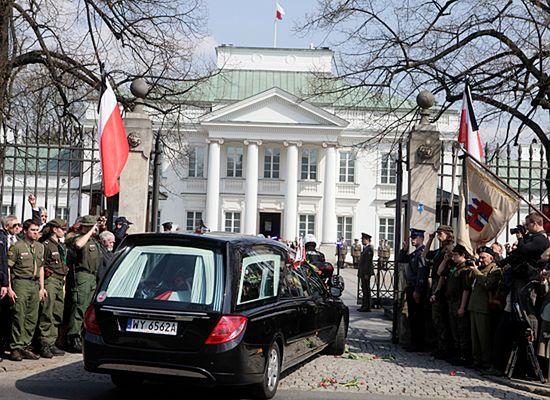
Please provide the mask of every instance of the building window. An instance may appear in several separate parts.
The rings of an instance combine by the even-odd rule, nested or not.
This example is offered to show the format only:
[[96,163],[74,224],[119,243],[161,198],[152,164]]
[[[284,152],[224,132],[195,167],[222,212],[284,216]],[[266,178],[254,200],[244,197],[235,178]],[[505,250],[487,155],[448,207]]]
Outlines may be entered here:
[[347,244],[350,245],[352,242],[352,227],[353,217],[348,217],[338,216],[337,219],[337,237],[338,239],[342,237],[345,239]]
[[302,151],[301,166],[301,180],[317,180],[317,149],[305,149]]
[[206,151],[206,147],[195,147],[190,151],[189,158],[189,166],[188,164],[189,170],[189,177],[204,178],[204,167]]
[[396,184],[396,161],[393,155],[387,153],[382,155],[380,174],[380,183],[385,184]]
[[225,231],[227,232],[240,233],[241,216],[241,212],[226,212],[225,215]]
[[243,155],[243,147],[227,147],[227,177],[242,177]]
[[187,213],[186,228],[187,231],[193,231],[199,227],[201,226],[202,218],[202,212],[192,211],[188,211]]
[[395,222],[394,218],[379,218],[379,240],[387,240],[390,247],[393,248],[394,242]]
[[305,237],[305,235],[310,234],[314,234],[315,232],[315,215],[300,215],[299,218],[299,236]]
[[354,171],[355,167],[354,163],[355,163],[352,152],[340,152],[339,180],[339,182],[343,182],[352,183],[354,182]]
[[277,179],[279,178],[280,154],[280,149],[267,148],[265,149],[264,164],[264,178],[268,178]]
[[15,205],[3,205],[2,204],[1,209],[2,216],[14,215],[16,214],[16,210]]
[[68,220],[69,218],[69,208],[67,207],[56,207],[55,212],[55,218],[59,218],[61,219]]

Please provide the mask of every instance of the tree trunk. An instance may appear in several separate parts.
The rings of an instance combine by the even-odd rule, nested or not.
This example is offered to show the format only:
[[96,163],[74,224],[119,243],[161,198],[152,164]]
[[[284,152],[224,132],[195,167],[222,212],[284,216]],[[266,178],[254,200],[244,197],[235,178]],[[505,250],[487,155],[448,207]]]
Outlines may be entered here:
[[9,80],[11,74],[10,39],[12,26],[13,6],[13,0],[0,0],[0,128],[3,124],[6,112]]

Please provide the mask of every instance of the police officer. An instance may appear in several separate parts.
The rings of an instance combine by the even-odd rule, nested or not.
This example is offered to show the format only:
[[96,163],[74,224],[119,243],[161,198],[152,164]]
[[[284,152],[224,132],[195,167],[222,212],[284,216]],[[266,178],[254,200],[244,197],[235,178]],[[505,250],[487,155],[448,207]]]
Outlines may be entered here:
[[362,306],[356,311],[365,312],[371,312],[371,300],[370,283],[371,277],[374,273],[373,261],[374,251],[373,247],[370,243],[372,238],[371,235],[365,233],[361,233],[361,236],[363,248],[359,261],[358,274],[360,281],[362,292]]
[[67,335],[68,337],[68,345],[67,349],[71,352],[78,353],[82,351],[80,337],[81,330],[85,311],[91,302],[93,294],[96,288],[96,276],[101,265],[102,261],[100,246],[95,237],[98,231],[98,226],[95,217],[91,215],[83,216],[78,233],[67,245],[72,247],[76,254],[76,259],[74,265],[74,286],[72,290],[72,303],[69,323]]
[[40,308],[40,314],[38,328],[38,338],[40,346],[40,356],[46,358],[65,355],[63,351],[56,347],[55,343],[58,337],[59,329],[63,319],[64,301],[64,289],[65,277],[67,273],[66,260],[66,251],[65,246],[62,242],[65,235],[66,225],[66,221],[62,219],[53,219],[46,224],[42,231],[42,236],[41,241],[44,246],[44,283],[48,296],[42,304]]
[[407,284],[405,292],[408,310],[408,317],[411,335],[411,347],[407,350],[414,351],[422,351],[424,344],[424,302],[427,290],[428,280],[428,269],[426,265],[426,260],[422,256],[425,248],[424,243],[424,231],[419,229],[412,228],[410,231],[410,240],[415,249],[411,254],[408,254],[408,242],[404,243],[403,249],[401,250],[399,260],[407,263],[406,275],[407,277]]
[[32,220],[26,220],[23,225],[24,235],[24,240],[18,241],[11,246],[8,252],[8,263],[10,279],[8,291],[8,295],[12,303],[12,324],[10,344],[11,356],[12,361],[20,361],[24,359],[39,360],[39,356],[29,349],[35,330],[39,314],[39,304],[48,296],[44,284],[44,271],[43,267],[44,253],[44,246],[37,241],[39,234],[39,226]]

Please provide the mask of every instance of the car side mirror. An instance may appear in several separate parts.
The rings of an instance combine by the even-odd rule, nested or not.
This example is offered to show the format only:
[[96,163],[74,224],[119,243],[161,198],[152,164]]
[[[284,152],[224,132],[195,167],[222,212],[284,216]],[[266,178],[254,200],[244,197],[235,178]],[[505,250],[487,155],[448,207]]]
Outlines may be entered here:
[[330,290],[331,295],[335,297],[340,297],[344,291],[345,285],[343,277],[339,275],[333,275],[330,280],[329,282]]

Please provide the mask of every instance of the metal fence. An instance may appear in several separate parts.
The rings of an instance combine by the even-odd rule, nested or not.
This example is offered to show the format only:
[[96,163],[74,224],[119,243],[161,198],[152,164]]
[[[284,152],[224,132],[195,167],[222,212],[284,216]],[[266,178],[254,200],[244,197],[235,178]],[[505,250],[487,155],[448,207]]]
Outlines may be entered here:
[[[386,261],[384,260],[373,260],[374,273],[371,277],[370,283],[371,299],[371,306],[379,308],[393,304],[394,292],[394,272],[395,262],[391,260]],[[363,294],[359,278],[357,284],[357,304],[361,304]]]
[[2,216],[15,215],[23,221],[31,217],[32,212],[27,200],[29,194],[34,194],[37,199],[37,205],[45,208],[48,212],[48,218],[63,218],[73,222],[76,217],[87,213],[97,214],[105,208],[101,184],[101,173],[99,165],[99,153],[93,135],[90,131],[77,130],[69,132],[46,131],[37,138],[26,131],[22,132],[4,129],[0,144],[0,165],[1,179],[0,186],[1,212]]

